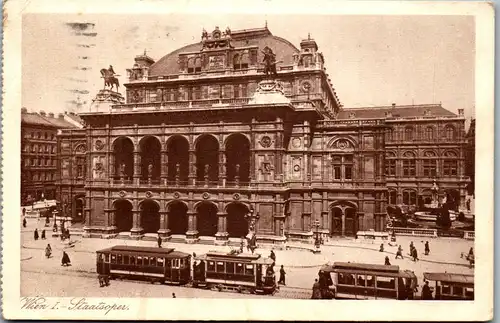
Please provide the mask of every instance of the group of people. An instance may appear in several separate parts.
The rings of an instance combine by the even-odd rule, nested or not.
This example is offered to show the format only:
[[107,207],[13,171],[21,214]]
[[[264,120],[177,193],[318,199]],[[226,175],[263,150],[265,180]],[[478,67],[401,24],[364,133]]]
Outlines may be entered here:
[[41,232],[41,236],[39,235],[38,230],[39,229],[35,228],[34,233],[34,240],[37,241],[40,237],[40,239],[45,240],[46,238],[46,232],[44,228]]
[[[63,252],[61,262],[61,266],[69,266],[71,265],[71,261],[68,254],[64,251]],[[39,238],[45,241],[46,237],[46,231],[43,229],[41,232],[41,236],[39,235],[38,230],[39,229],[35,228],[34,233],[34,239],[36,242]],[[45,257],[48,259],[52,257],[52,248],[50,244],[47,244],[46,248],[45,249]],[[68,234],[69,236],[69,232],[68,230]]]
[[[269,256],[269,258],[274,262],[269,266],[268,266],[266,270],[266,274],[267,276],[271,276],[274,275],[274,267],[276,263],[276,255],[272,249]],[[286,285],[286,273],[283,265],[281,265],[279,273],[280,274],[279,277],[278,284],[285,285]]]

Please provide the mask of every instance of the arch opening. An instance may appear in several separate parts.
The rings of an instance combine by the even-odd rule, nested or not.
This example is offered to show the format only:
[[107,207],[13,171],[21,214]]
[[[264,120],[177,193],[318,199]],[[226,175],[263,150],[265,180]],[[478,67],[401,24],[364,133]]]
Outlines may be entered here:
[[249,229],[248,225],[248,221],[245,219],[245,215],[249,213],[249,210],[247,206],[241,203],[231,203],[227,208],[227,230],[229,237],[234,238],[238,238],[245,237],[248,233]]
[[161,171],[161,144],[157,137],[149,136],[142,139],[140,143],[141,169],[141,179],[144,180],[159,180]]
[[197,181],[204,182],[206,175],[209,182],[217,182],[219,175],[218,162],[219,146],[218,142],[214,137],[210,136],[205,136],[200,139],[196,145],[196,168],[197,166],[196,175]]
[[168,164],[167,174],[168,182],[172,184],[175,183],[178,177],[179,184],[187,184],[188,180],[189,172],[189,144],[187,140],[183,137],[178,136],[171,139],[167,146]]
[[131,140],[125,137],[122,137],[115,140],[113,147],[113,151],[115,159],[115,179],[119,179],[123,178],[125,180],[131,180],[133,176],[134,168],[134,146]]
[[173,202],[169,204],[168,211],[168,228],[171,234],[178,235],[185,235],[188,229],[188,219],[187,212],[188,208],[184,203],[176,201],[178,202]]
[[115,221],[118,232],[126,232],[131,231],[133,224],[132,204],[127,200],[118,200],[114,203],[115,217]]
[[248,140],[244,135],[240,134],[233,134],[228,140],[226,144],[226,169],[227,183],[229,184],[238,182],[241,183],[249,183],[250,163],[250,144]]
[[141,204],[141,226],[145,233],[157,233],[160,228],[160,221],[159,206],[155,201],[151,200],[144,200]]
[[196,208],[197,214],[197,230],[200,236],[213,236],[217,233],[218,225],[217,207],[211,203],[202,203]]

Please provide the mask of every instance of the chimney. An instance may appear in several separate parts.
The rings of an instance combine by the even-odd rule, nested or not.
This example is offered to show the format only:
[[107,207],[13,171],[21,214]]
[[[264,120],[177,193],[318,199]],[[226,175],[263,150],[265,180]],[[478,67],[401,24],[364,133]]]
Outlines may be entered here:
[[392,103],[392,108],[395,108],[396,107],[396,103]]
[[40,110],[39,114],[42,116],[46,116],[46,113],[42,110]]
[[60,113],[58,115],[59,120],[60,119],[64,119],[64,114]]
[[49,114],[48,112],[48,116],[51,118],[54,118],[54,113],[50,112]]
[[28,112],[27,108],[22,107],[24,108],[21,109],[21,113],[27,113]]
[[464,116],[464,109],[458,109],[458,112],[459,116]]

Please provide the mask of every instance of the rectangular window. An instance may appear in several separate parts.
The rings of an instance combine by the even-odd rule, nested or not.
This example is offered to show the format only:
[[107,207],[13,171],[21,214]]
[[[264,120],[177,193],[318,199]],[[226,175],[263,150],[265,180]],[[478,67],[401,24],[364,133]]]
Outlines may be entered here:
[[424,160],[423,163],[423,175],[426,177],[432,177],[436,176],[436,160]]
[[112,264],[116,264],[116,255],[112,254],[111,257],[111,262]]
[[341,165],[334,165],[334,179],[339,180],[341,179]]
[[246,265],[245,268],[245,275],[253,275],[254,266],[252,265]]
[[239,262],[236,266],[236,274],[243,274],[244,272],[243,265],[240,263]]
[[333,159],[333,179],[336,180],[351,180],[353,177],[353,156],[351,155],[344,155],[342,156],[334,156]]
[[215,272],[215,262],[213,261],[208,261],[207,266],[207,271],[211,272]]
[[224,272],[225,270],[224,262],[217,262],[216,267],[216,272]]
[[396,174],[396,160],[394,159],[387,159],[386,162],[386,175],[391,176],[395,176]]
[[379,276],[375,279],[377,280],[376,285],[377,283],[377,289],[395,289],[395,279],[391,277],[383,277]]
[[234,263],[229,262],[227,263],[226,264],[226,273],[234,273],[235,268]]
[[406,177],[412,176],[410,177],[412,177],[416,175],[416,164],[415,160],[411,159],[409,160],[403,160],[403,175]]
[[117,255],[117,264],[123,264],[123,259],[122,255]]
[[355,285],[355,280],[353,275],[351,274],[338,273],[338,284],[347,285]]
[[164,267],[164,258],[157,258],[157,266],[160,267]]
[[456,176],[457,174],[457,161],[455,160],[444,160],[443,167],[443,174],[446,176]]
[[123,258],[123,264],[128,265],[129,263],[129,256],[127,255],[126,254]]
[[356,285],[359,286],[366,286],[366,280],[365,276],[361,275],[358,275],[356,281]]

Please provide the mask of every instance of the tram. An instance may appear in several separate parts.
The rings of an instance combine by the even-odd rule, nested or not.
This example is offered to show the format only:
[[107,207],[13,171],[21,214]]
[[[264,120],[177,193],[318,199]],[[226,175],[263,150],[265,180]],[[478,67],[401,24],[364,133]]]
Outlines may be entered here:
[[97,251],[97,273],[111,278],[145,280],[155,283],[155,282],[184,285],[190,281],[191,273],[191,255],[183,252],[176,251],[170,248],[139,247],[133,246],[118,245],[113,247]]
[[220,290],[231,290],[241,292],[272,294],[276,291],[276,281],[273,267],[274,263],[272,259],[262,257],[258,254],[235,253],[209,252],[209,253],[196,257],[193,266],[193,286]]
[[411,271],[405,270],[400,270],[399,266],[392,266],[371,264],[343,262],[336,262],[332,265],[328,264],[323,266],[319,273],[322,298],[327,299],[355,299],[359,300],[374,299],[394,299],[399,300],[414,299],[416,289],[418,282],[416,275]]
[[437,300],[474,300],[474,275],[447,273],[440,273],[432,272],[434,273],[424,272],[424,279],[435,283],[431,285],[431,291],[435,294],[434,298]]

